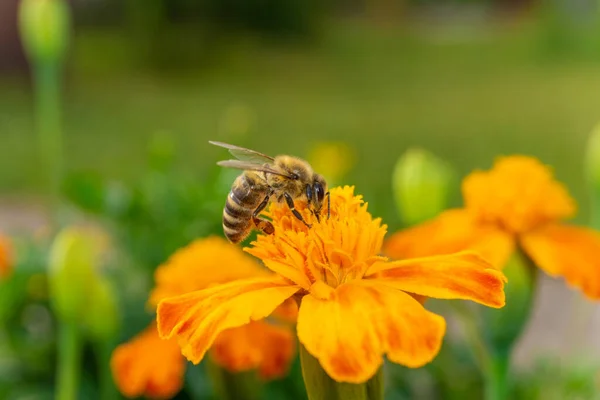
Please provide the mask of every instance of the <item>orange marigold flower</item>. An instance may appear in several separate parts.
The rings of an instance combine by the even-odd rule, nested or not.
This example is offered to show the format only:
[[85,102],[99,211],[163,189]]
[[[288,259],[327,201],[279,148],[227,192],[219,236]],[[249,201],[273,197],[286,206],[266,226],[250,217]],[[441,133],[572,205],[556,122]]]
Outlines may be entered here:
[[155,324],[153,324],[144,331],[130,341],[117,347],[112,354],[111,367],[116,382],[121,392],[128,397],[135,397],[144,396],[152,398],[171,398],[182,388],[186,360],[182,357],[176,340],[162,340],[158,335]]
[[[153,308],[162,298],[180,295],[234,280],[253,277],[268,277],[274,274],[263,268],[253,259],[236,246],[219,237],[211,237],[197,240],[173,254],[168,260],[155,271],[155,287],[150,294],[149,303]],[[261,377],[267,380],[282,377],[287,373],[291,361],[295,353],[295,341],[291,329],[284,322],[295,322],[297,307],[294,302],[285,302],[274,313],[274,317],[283,323],[277,325],[261,321],[249,326],[232,329],[221,333],[217,338],[211,351],[211,357],[219,365],[232,372],[239,372],[256,369]],[[171,368],[171,364],[165,364],[159,355],[139,358],[125,356],[116,351],[113,354],[113,372],[117,383],[123,394],[130,396],[133,384],[126,384],[131,375],[139,378],[140,383],[134,382],[139,390],[152,386],[154,391],[161,390],[156,385],[162,381],[152,380],[153,375],[140,373],[151,369],[160,370]],[[140,337],[146,340],[134,339],[132,343],[125,344],[120,352],[130,355],[142,349],[149,353],[155,353],[150,333],[143,333]],[[180,363],[185,367],[185,361],[175,340],[167,340],[163,345],[162,350],[175,349]],[[182,373],[177,384],[173,382],[161,389],[165,392],[172,390],[178,391],[182,384]],[[153,325],[145,332],[154,332],[152,339],[160,340],[156,334],[156,329]],[[135,393],[151,396],[151,391]],[[145,387],[141,382],[145,376],[148,380]],[[128,361],[117,361],[116,356]]]
[[600,299],[600,263],[597,258],[600,253],[600,233],[590,229],[568,225],[558,222],[574,215],[576,208],[575,203],[563,185],[555,180],[551,169],[534,158],[525,156],[500,157],[490,171],[475,171],[464,179],[462,188],[465,206],[461,209],[450,210],[431,221],[395,234],[385,243],[385,253],[392,258],[402,258],[446,253],[469,249],[477,251],[500,269],[504,266],[517,247],[524,251],[537,266],[552,276],[562,276],[572,285],[580,289],[590,298]]
[[325,371],[335,380],[354,383],[366,382],[381,366],[385,353],[391,361],[411,367],[419,367],[431,361],[439,351],[445,331],[444,318],[426,310],[411,294],[448,299],[468,299],[496,308],[504,306],[504,276],[475,254],[466,252],[450,255],[392,262],[379,255],[386,230],[380,219],[373,219],[361,197],[355,196],[353,187],[331,189],[331,217],[318,220],[303,203],[296,206],[311,228],[296,219],[285,206],[273,204],[269,213],[276,232],[272,235],[260,235],[247,251],[262,260],[276,275],[240,280],[160,301],[158,308],[158,328],[163,338],[177,337],[184,355],[194,363],[199,363],[223,331],[258,321],[268,316],[281,304],[293,296],[300,301],[297,330],[299,339],[308,351],[319,360]]
[[9,239],[6,237],[0,234],[0,279],[8,277],[12,271],[13,264],[12,247]]

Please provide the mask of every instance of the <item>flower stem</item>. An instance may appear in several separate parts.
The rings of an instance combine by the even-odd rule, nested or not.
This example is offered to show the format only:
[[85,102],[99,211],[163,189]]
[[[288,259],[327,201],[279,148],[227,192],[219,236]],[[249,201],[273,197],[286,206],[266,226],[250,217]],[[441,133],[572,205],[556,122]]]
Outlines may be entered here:
[[210,360],[206,360],[207,372],[213,387],[214,392],[217,398],[221,400],[257,400],[261,398],[261,385],[254,371],[235,373],[230,372],[216,364]]
[[362,384],[353,384],[335,381],[325,372],[316,358],[309,353],[301,343],[300,346],[300,357],[304,382],[309,400],[382,400],[384,392],[382,367],[369,381]]
[[80,334],[78,328],[75,323],[69,322],[62,322],[59,326],[58,358],[57,379],[56,400],[76,400],[78,397],[81,351],[82,346]]
[[41,158],[41,166],[46,173],[45,181],[53,206],[57,205],[59,197],[62,174],[62,163],[63,141],[60,119],[61,115],[60,88],[60,66],[55,62],[40,63],[34,67],[34,83],[36,127]]
[[114,344],[112,340],[107,341],[97,342],[95,347],[98,364],[99,382],[99,400],[108,400],[117,398],[117,394],[116,387],[113,380],[110,365],[110,360],[112,352],[114,348]]
[[509,353],[504,352],[495,354],[490,357],[490,361],[484,374],[485,386],[485,400],[507,400],[509,393],[509,368],[510,360]]

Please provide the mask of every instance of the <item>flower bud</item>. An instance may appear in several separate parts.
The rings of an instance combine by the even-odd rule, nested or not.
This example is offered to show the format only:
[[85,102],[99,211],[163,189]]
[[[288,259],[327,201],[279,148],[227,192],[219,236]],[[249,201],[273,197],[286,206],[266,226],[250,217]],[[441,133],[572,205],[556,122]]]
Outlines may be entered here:
[[427,151],[415,147],[405,152],[398,160],[395,166],[392,179],[393,191],[397,208],[402,221],[407,226],[414,225],[434,217],[446,208],[450,187],[454,174],[450,166]]
[[64,56],[67,48],[70,23],[70,13],[69,8],[65,0],[22,0],[20,5],[19,14],[19,26],[23,45],[28,56],[31,60],[40,63],[53,63],[60,62]]
[[113,286],[109,280],[101,277],[93,282],[89,296],[89,301],[86,314],[85,313],[83,322],[88,333],[91,338],[97,341],[107,341],[114,337],[119,331],[120,319],[118,304],[116,295]]
[[585,172],[588,182],[591,199],[591,205],[592,227],[596,229],[600,229],[600,124],[598,124],[591,133],[588,142],[586,152]]
[[97,259],[98,248],[94,237],[91,233],[71,226],[62,230],[55,239],[51,247],[49,263],[48,279],[51,304],[58,318],[64,321],[75,322],[80,322],[88,311],[91,288],[97,278],[94,270]]
[[482,308],[484,338],[495,353],[509,353],[515,343],[521,336],[530,316],[535,290],[535,268],[532,261],[521,251],[517,251],[502,270],[508,280],[505,287],[506,301],[505,307],[494,312],[488,309]]

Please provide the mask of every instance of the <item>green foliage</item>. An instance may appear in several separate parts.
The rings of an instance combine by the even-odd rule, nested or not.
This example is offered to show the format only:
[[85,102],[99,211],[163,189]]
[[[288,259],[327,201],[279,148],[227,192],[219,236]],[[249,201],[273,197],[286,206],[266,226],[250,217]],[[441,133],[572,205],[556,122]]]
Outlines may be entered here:
[[166,136],[157,136],[150,144],[147,173],[131,186],[121,182],[104,180],[94,174],[73,174],[65,183],[65,194],[75,204],[87,211],[104,219],[114,232],[116,242],[137,263],[150,272],[176,250],[194,239],[222,232],[221,223],[222,208],[234,176],[240,172],[224,170],[216,167],[208,174],[198,177],[187,176],[175,169],[173,143]]
[[8,279],[0,281],[0,398],[13,399],[37,398],[36,399],[54,399],[52,378],[54,371],[53,358],[55,354],[54,318],[49,307],[45,262],[48,252],[48,243],[42,238],[16,238],[17,261],[13,272]]
[[541,399],[546,400],[600,400],[599,380],[598,373],[600,366],[597,362],[593,364],[565,362],[549,359],[539,359],[530,371],[519,373],[512,399],[518,400]]

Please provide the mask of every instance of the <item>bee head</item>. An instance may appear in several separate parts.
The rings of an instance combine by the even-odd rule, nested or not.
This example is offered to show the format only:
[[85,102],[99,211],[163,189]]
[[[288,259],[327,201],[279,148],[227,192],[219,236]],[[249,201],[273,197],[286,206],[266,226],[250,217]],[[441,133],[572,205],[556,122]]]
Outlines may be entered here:
[[321,175],[315,174],[312,184],[306,185],[306,193],[307,199],[309,203],[312,207],[317,216],[319,215],[324,203],[325,196],[327,192],[327,184],[325,180]]

